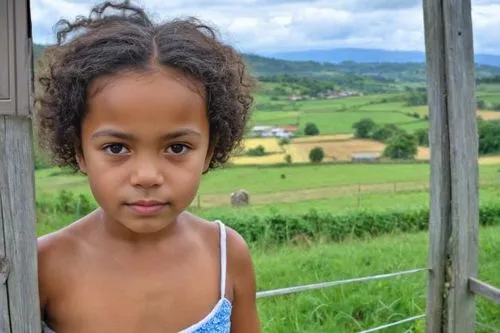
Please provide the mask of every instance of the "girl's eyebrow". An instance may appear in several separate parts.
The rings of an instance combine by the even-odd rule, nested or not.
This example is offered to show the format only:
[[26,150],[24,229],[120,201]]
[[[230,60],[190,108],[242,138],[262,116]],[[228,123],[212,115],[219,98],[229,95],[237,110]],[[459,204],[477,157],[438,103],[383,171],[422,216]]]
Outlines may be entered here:
[[[131,141],[137,141],[137,138],[132,134],[112,129],[104,129],[94,133],[90,138],[107,137],[112,137],[124,140]],[[188,128],[182,128],[166,134],[161,137],[162,140],[169,140],[184,136],[196,136],[200,137],[201,133],[196,130]]]

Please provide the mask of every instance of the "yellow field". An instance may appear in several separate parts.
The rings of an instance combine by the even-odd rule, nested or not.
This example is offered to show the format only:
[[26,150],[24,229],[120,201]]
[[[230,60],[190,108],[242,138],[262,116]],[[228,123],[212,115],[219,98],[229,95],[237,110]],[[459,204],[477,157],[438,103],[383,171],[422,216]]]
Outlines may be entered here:
[[265,149],[266,152],[273,153],[282,153],[283,151],[282,147],[279,146],[279,139],[275,138],[249,138],[245,139],[242,145],[245,150],[256,148],[257,146],[262,145]]
[[314,148],[319,146],[323,148],[325,155],[324,162],[337,161],[348,161],[352,159],[352,154],[359,153],[382,153],[385,147],[383,143],[370,140],[342,140],[344,141],[336,140],[338,141],[320,142],[321,143],[309,142],[297,143],[293,140],[291,145],[287,146],[287,149],[291,155],[294,162],[309,162],[309,152]]
[[479,111],[478,114],[482,119],[487,121],[494,120],[500,120],[500,112],[492,111]]
[[348,140],[353,138],[353,134],[338,134],[334,135],[326,135],[310,136],[297,138],[291,140],[295,143],[319,142],[330,141]]
[[239,165],[258,164],[274,164],[283,163],[285,162],[284,158],[285,154],[283,153],[275,153],[277,154],[272,154],[261,156],[239,156],[231,158],[230,161],[231,163]]

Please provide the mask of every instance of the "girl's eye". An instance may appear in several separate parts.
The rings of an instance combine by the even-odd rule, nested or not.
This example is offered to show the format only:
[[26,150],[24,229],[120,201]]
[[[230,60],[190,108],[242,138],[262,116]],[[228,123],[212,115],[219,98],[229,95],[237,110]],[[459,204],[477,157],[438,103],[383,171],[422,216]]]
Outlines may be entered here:
[[121,144],[113,143],[115,144],[110,144],[105,147],[106,152],[110,153],[112,155],[117,155],[121,154],[126,153],[129,151]]
[[170,146],[169,146],[167,150],[169,154],[170,153],[176,155],[181,155],[185,153],[186,153],[189,148],[186,145],[182,144],[174,144]]

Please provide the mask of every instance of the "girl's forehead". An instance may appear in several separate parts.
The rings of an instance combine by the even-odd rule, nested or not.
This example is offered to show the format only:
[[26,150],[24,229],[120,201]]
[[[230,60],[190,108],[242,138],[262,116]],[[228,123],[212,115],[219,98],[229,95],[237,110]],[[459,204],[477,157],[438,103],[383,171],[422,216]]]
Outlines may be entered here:
[[94,92],[89,94],[90,98],[88,104],[88,121],[94,122],[109,122],[133,125],[145,124],[166,126],[166,124],[183,126],[187,123],[197,123],[201,124],[207,122],[206,115],[206,103],[203,96],[194,82],[174,72],[157,70],[143,73],[125,73],[114,77],[98,79],[91,88]]

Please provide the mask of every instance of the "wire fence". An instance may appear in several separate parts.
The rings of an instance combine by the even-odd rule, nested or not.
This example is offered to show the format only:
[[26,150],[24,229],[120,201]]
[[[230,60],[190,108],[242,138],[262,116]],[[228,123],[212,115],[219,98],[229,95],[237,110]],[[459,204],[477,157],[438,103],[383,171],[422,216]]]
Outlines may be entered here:
[[[354,283],[359,283],[391,278],[414,274],[422,272],[429,272],[429,268],[418,268],[414,269],[391,273],[374,275],[363,277],[348,279],[324,282],[313,284],[302,285],[284,288],[270,290],[257,292],[257,299],[279,296],[289,294],[293,294],[313,290],[339,286]],[[426,314],[421,314],[419,315],[413,316],[397,321],[385,324],[358,332],[359,333],[368,333],[377,332],[385,329],[426,318]],[[500,330],[485,324],[479,322],[475,322],[477,327],[488,330],[494,333],[500,333]]]

